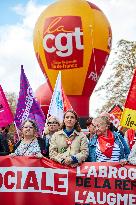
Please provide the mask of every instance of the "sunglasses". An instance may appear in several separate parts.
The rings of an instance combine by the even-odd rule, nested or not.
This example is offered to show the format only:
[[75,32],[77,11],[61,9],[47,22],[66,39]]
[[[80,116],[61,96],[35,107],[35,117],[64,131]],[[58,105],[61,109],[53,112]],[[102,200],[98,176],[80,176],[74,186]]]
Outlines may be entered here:
[[59,123],[57,122],[53,121],[55,122],[48,122],[47,125],[49,125],[53,124],[54,125]]

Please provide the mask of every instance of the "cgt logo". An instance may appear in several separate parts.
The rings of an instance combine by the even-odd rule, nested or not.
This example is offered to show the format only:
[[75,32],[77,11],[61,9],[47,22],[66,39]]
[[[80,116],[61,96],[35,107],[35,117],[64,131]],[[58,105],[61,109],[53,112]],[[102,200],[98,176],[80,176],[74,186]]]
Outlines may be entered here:
[[[82,29],[81,18],[77,16],[66,16],[62,17],[53,17],[46,19],[46,21],[44,27],[43,42],[43,46],[45,53],[47,61],[50,65],[49,66],[49,67],[53,67],[59,65],[59,69],[60,69],[62,65],[62,69],[69,68],[77,67],[81,67],[83,62],[83,51],[84,47],[83,42],[83,33]],[[68,65],[72,63],[71,67]],[[64,61],[66,58],[67,62]],[[49,63],[50,60],[51,63]]]

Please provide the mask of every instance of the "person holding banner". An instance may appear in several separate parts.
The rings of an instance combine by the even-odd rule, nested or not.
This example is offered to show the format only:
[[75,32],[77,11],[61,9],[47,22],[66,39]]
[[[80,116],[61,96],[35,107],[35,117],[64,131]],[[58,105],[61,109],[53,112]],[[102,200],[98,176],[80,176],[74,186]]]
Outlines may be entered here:
[[3,149],[3,154],[1,152],[1,155],[7,155],[10,153],[8,142],[8,141],[10,137],[9,133],[8,135],[9,130],[9,126],[5,127],[0,128],[0,133],[1,141],[4,151]]
[[88,145],[87,138],[81,131],[81,129],[78,122],[78,117],[75,111],[71,110],[67,110],[64,114],[62,129],[54,134],[51,139],[50,143],[49,152],[49,158],[53,160],[67,166],[75,167],[77,166],[86,160],[88,156]]
[[12,157],[17,156],[35,156],[39,158],[43,158],[41,157],[46,156],[45,143],[45,142],[42,138],[38,137],[37,138],[38,128],[36,124],[33,120],[28,119],[23,122],[21,127],[22,135],[23,136],[21,140],[15,145],[14,151],[15,152],[10,154]]
[[123,137],[118,133],[120,132],[112,131],[111,130],[111,124],[109,118],[105,116],[100,116],[93,120],[93,122],[96,133],[90,141],[89,144],[89,155],[88,160],[91,162],[118,162],[120,161],[122,165],[125,160],[125,163],[127,159],[130,152],[129,148]]
[[136,130],[130,129],[128,129],[125,133],[125,139],[130,149],[131,150],[136,141]]
[[92,123],[93,118],[91,117],[89,117],[86,122],[86,126],[89,131],[90,132],[86,135],[89,141],[91,139],[89,138],[93,138],[92,137],[95,133],[95,129],[93,124]]
[[130,154],[128,158],[128,162],[133,165],[136,165],[136,141],[132,148]]
[[[104,116],[108,118],[110,122],[110,126],[109,124],[110,128],[110,129],[113,133],[115,130],[115,132],[119,132],[120,136],[121,134],[123,138],[124,137],[124,133],[119,129],[119,125],[118,128],[115,126],[111,118],[111,114],[107,112],[103,111],[105,112],[100,113],[100,116]],[[121,127],[120,126],[120,128],[121,128]]]

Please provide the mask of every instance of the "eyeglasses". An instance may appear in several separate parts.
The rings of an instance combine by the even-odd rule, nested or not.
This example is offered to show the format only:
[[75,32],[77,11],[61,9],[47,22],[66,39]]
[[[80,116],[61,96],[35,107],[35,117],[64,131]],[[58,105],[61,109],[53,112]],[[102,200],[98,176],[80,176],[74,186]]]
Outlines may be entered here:
[[52,122],[48,122],[47,125],[54,125],[58,124],[58,122],[54,122],[56,121]]

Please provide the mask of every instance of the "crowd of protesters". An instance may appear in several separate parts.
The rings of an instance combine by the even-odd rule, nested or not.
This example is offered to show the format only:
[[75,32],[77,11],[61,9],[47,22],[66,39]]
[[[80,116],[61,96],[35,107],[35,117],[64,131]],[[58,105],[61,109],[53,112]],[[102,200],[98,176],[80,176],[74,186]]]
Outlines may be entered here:
[[88,131],[88,135],[83,133],[79,124],[78,117],[75,111],[71,110],[67,110],[64,115],[63,123],[61,124],[55,116],[51,116],[47,119],[44,130],[43,135],[39,137],[37,134],[38,132],[38,128],[36,124],[33,120],[29,119],[25,120],[22,125],[20,129],[15,135],[19,135],[19,139],[18,142],[10,136],[9,131],[10,126],[0,128],[0,154],[1,156],[10,154],[11,157],[20,156],[34,156],[38,158],[46,157],[61,164],[72,167],[75,167],[86,161],[87,162],[118,162],[122,165],[128,163],[136,165],[136,131],[129,129],[124,133],[118,130],[112,123],[110,119],[110,115],[105,112],[100,114],[98,117],[94,118],[90,117],[86,122],[86,127]]

